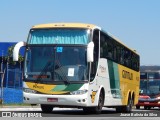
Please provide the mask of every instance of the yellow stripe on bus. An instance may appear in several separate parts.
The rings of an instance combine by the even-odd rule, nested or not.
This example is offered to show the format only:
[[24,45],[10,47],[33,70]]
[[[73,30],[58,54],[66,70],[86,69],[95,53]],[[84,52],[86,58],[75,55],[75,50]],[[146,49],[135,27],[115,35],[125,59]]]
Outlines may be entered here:
[[52,88],[53,90],[56,86],[57,85],[52,85],[42,84],[36,83],[26,82],[26,84],[30,89],[35,90],[41,93],[52,94],[63,94],[69,92],[67,91],[52,91]]

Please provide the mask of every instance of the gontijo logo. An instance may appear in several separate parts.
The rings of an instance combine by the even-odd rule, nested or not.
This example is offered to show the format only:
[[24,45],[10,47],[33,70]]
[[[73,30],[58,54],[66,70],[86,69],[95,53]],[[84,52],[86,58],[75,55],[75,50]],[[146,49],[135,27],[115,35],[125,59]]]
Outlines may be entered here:
[[133,80],[133,73],[123,70],[122,73],[122,77],[126,79]]

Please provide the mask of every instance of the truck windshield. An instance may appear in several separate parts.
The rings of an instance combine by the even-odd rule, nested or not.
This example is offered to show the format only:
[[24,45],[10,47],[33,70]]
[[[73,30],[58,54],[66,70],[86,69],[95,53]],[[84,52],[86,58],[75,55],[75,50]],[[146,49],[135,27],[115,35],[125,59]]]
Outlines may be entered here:
[[140,85],[140,93],[142,94],[151,95],[156,94],[154,95],[159,94],[160,94],[160,79],[154,79],[156,80],[151,79],[153,80],[149,79],[151,80],[141,80]]
[[159,72],[141,72],[140,77],[141,78],[140,85],[140,94],[152,95],[156,94],[160,94],[160,76]]
[[28,46],[26,50],[25,67],[24,74],[25,80],[34,81],[45,83],[49,83],[59,81],[57,82],[64,81],[68,82],[75,81],[73,82],[80,81],[86,81],[87,79],[87,66],[86,51],[87,47],[85,45],[81,46],[74,46],[60,45],[56,46],[50,45],[43,45],[39,46],[35,45],[30,45],[32,46]]

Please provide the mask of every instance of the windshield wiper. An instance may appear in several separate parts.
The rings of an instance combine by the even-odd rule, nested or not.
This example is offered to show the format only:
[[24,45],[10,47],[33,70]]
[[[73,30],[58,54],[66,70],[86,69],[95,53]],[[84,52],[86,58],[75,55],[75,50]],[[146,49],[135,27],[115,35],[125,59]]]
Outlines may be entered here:
[[[70,82],[67,77],[63,70],[63,68],[62,68],[60,63],[59,62],[58,60],[55,65],[55,68],[57,68],[53,71],[56,71],[56,69],[60,71],[59,72],[62,74],[60,75],[59,76],[58,72],[53,72],[58,74],[57,75],[63,80],[65,84],[70,84]],[[62,75],[62,76],[61,77],[61,75]],[[55,78],[55,77],[54,76],[54,78]]]
[[51,64],[51,62],[48,62],[45,66],[41,72],[38,76],[39,76],[35,82],[38,83],[40,83],[42,81],[42,77],[40,76],[46,75],[46,73],[48,69],[48,68]]
[[65,79],[64,82],[66,84],[70,84],[70,81],[67,79]]
[[[62,68],[59,68],[59,71],[58,69],[59,73],[55,71],[57,70],[55,70],[54,74],[56,74],[54,77],[54,79],[56,79],[64,81],[65,84],[70,84],[70,82],[64,72]],[[61,75],[60,76],[60,74],[61,74]]]

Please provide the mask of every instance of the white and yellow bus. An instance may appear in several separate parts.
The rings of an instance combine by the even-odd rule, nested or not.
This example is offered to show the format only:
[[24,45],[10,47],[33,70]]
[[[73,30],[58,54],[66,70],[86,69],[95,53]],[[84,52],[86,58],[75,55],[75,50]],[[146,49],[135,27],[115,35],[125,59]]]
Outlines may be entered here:
[[140,75],[139,68],[139,55],[133,50],[132,50],[123,44],[118,40],[108,33],[103,30],[99,27],[91,24],[73,23],[55,23],[53,24],[46,24],[36,25],[32,27],[29,33],[28,37],[27,42],[20,42],[16,44],[13,53],[13,60],[16,61],[18,60],[19,49],[23,46],[27,47],[25,51],[24,70],[23,91],[24,99],[24,103],[33,104],[40,104],[41,108],[43,112],[51,112],[54,107],[73,107],[82,108],[86,112],[101,113],[102,107],[106,107],[115,108],[119,112],[130,112],[133,105],[137,104],[138,100],[139,90]]

